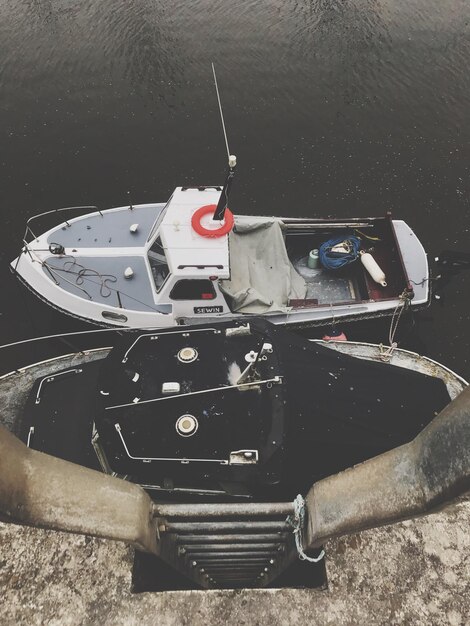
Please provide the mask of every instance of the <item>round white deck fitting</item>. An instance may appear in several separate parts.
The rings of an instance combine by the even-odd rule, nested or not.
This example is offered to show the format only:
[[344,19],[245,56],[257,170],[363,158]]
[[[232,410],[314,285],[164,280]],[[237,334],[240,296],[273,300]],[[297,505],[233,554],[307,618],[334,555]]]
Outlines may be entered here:
[[133,269],[130,266],[126,268],[124,272],[124,277],[127,279],[129,279],[133,277],[134,273]]
[[257,358],[258,354],[258,353],[253,350],[252,350],[245,355],[245,358],[246,362],[251,363],[255,362]]
[[176,430],[178,434],[184,437],[188,437],[194,435],[198,428],[198,423],[197,419],[193,416],[189,414],[185,414],[178,418],[176,425]]
[[196,360],[198,356],[198,353],[196,349],[191,347],[185,347],[180,350],[177,355],[178,360],[183,363],[190,363]]

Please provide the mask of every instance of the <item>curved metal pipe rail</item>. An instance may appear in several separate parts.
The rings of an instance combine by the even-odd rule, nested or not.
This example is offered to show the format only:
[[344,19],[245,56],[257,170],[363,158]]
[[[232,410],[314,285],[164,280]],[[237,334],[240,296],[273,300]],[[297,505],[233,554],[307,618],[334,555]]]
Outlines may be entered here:
[[[76,211],[81,210],[92,211],[94,210],[102,216],[103,216],[102,211],[92,204],[87,206],[78,206],[66,207],[54,209],[37,214],[32,216],[28,219],[26,223],[25,234],[23,238],[25,240],[29,231],[36,240],[36,236],[32,230],[30,226],[31,222],[42,217],[56,213],[75,210]],[[69,222],[65,219],[65,223],[69,226]]]

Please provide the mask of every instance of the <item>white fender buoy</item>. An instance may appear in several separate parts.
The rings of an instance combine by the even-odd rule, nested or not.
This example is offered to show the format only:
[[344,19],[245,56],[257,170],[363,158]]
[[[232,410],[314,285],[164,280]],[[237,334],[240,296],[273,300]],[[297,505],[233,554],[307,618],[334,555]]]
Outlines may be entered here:
[[384,287],[387,287],[386,277],[384,273],[371,254],[361,251],[360,254],[361,261],[367,271],[375,282],[379,284]]

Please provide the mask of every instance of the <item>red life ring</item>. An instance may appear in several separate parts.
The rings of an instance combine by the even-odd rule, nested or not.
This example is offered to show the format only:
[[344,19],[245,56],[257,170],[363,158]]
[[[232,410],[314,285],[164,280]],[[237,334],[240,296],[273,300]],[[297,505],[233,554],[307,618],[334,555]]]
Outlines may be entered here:
[[215,229],[209,229],[202,226],[201,221],[204,216],[210,213],[214,213],[216,206],[215,204],[203,206],[196,210],[192,216],[191,221],[192,228],[201,236],[214,238],[224,236],[232,230],[234,223],[234,218],[232,212],[227,208],[225,211],[224,219],[219,228]]

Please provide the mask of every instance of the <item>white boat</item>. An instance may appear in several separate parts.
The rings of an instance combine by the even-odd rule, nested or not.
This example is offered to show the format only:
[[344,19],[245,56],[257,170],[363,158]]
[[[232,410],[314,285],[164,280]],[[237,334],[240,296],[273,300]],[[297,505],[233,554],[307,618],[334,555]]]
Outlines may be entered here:
[[[408,305],[415,309],[426,306],[429,300],[429,275],[426,254],[418,238],[404,221],[385,216],[343,220],[245,216],[235,216],[232,229],[227,213],[223,222],[213,220],[211,215],[220,199],[223,187],[177,187],[167,203],[132,205],[101,211],[84,206],[88,213],[64,221],[37,237],[32,230],[33,220],[46,215],[35,216],[28,221],[22,250],[11,266],[19,278],[43,300],[56,309],[98,325],[157,328],[262,316],[274,323],[297,326],[321,325],[333,320],[349,320],[391,315],[399,307]],[[309,267],[309,253],[337,235],[346,239],[358,237],[362,249],[370,251],[379,268],[379,278],[358,259],[339,270]]]

